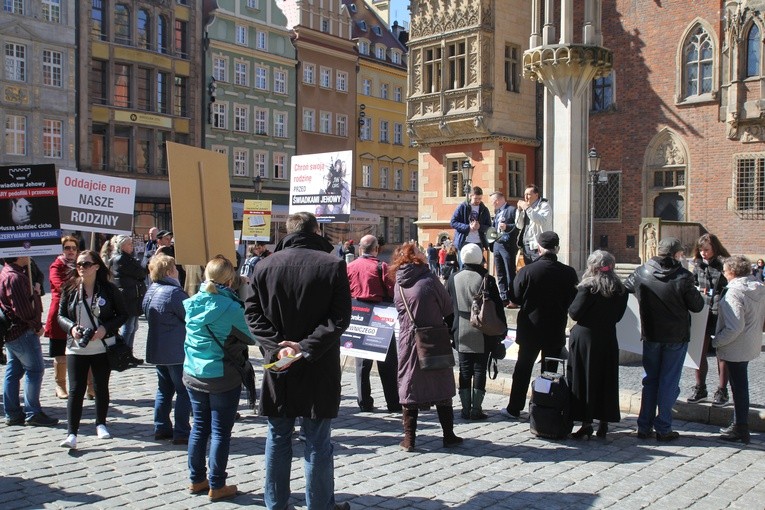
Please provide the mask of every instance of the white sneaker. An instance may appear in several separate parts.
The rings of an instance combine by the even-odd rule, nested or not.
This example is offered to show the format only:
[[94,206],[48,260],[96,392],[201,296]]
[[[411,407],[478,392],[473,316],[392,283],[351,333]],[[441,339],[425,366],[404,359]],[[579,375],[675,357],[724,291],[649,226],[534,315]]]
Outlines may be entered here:
[[77,447],[77,436],[74,434],[69,434],[65,440],[60,443],[60,446],[63,447],[71,449],[76,449]]
[[96,428],[97,435],[99,439],[111,439],[112,437],[105,426],[106,425],[98,425]]

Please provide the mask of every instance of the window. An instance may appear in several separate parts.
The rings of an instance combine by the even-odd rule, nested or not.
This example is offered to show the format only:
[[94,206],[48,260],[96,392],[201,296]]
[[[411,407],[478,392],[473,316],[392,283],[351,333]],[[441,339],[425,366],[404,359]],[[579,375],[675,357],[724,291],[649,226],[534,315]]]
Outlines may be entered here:
[[336,135],[345,137],[348,135],[347,131],[348,119],[347,115],[336,114]]
[[266,177],[266,163],[267,153],[260,151],[255,151],[253,155],[254,169],[254,176]]
[[384,189],[388,189],[389,187],[389,168],[387,167],[382,167],[380,170],[380,176],[379,180],[380,184],[380,188]]
[[402,142],[403,134],[403,125],[399,123],[394,123],[393,143],[396,145],[403,145],[403,140]]
[[411,171],[410,178],[410,191],[414,192],[418,191],[418,177],[416,168]]
[[401,54],[397,51],[392,50],[391,53],[391,60],[393,64],[401,64]]
[[735,180],[734,185],[735,209],[742,219],[765,219],[765,153],[736,155],[735,164]]
[[376,58],[380,60],[386,60],[386,48],[383,46],[377,46],[376,49]]
[[24,45],[13,43],[5,43],[5,76],[7,80],[24,82],[26,79],[26,64],[25,60],[26,48]]
[[169,74],[164,72],[157,72],[157,112],[162,113],[168,113],[169,109],[169,95],[170,91]]
[[220,146],[212,145],[211,150],[220,154],[224,154],[224,155],[228,156],[228,147],[224,146]]
[[256,49],[263,51],[267,51],[268,47],[267,41],[268,39],[268,33],[263,31],[258,31],[256,37]]
[[423,93],[433,93],[441,91],[441,70],[442,64],[441,60],[442,56],[442,49],[439,47],[425,49],[424,66],[424,84]]
[[365,21],[361,20],[362,21],[357,21],[357,26],[358,26],[360,30],[365,32],[368,30],[367,25]]
[[658,169],[654,169],[653,174],[654,179],[653,184],[653,188],[666,188],[685,187],[685,166],[679,168],[669,165]]
[[249,107],[240,105],[234,105],[234,130],[241,132],[248,132],[249,128],[249,123],[248,119],[249,115]]
[[132,44],[131,31],[130,11],[127,6],[123,4],[116,4],[113,15],[114,19],[114,32],[115,42],[121,44]]
[[214,128],[227,129],[227,104],[219,102],[214,102],[216,103],[212,103],[213,115],[212,123]]
[[380,142],[387,143],[389,143],[389,121],[385,120],[381,120],[383,121],[380,121]]
[[280,94],[287,94],[287,72],[283,70],[274,70],[274,83],[273,92]]
[[255,69],[255,88],[262,90],[268,90],[268,72],[267,68],[257,66]]
[[129,172],[133,170],[133,159],[131,153],[130,146],[132,137],[131,128],[127,127],[120,127],[114,129],[114,140],[111,148],[114,158],[115,170],[122,172]]
[[247,0],[247,7],[251,9],[259,9],[259,0]]
[[360,132],[359,136],[361,140],[371,140],[372,134],[372,119],[369,117],[364,117],[361,121],[360,128]]
[[167,54],[169,49],[168,40],[168,24],[167,17],[163,15],[157,16],[157,51],[160,53]]
[[235,26],[235,40],[236,44],[246,46],[248,43],[248,34],[247,27],[239,25]]
[[151,49],[150,30],[151,20],[149,12],[143,9],[138,10],[137,23],[137,46],[140,48]]
[[303,83],[313,85],[315,82],[315,65],[313,64],[305,63],[303,69]]
[[445,165],[446,171],[446,197],[464,197],[464,193],[461,168],[461,164],[464,159],[449,159]]
[[592,111],[596,112],[601,111],[609,111],[613,106],[613,71],[606,76],[597,78],[593,80],[592,91]]
[[320,114],[320,124],[319,128],[321,133],[328,134],[332,134],[331,123],[332,125],[332,115],[330,112],[326,112],[322,111]]
[[93,123],[91,131],[92,131],[91,140],[91,168],[95,170],[100,170],[106,167],[106,157],[105,144],[106,134],[108,130],[108,126],[101,124]]
[[62,159],[62,122],[58,120],[43,119],[43,156],[47,158]]
[[348,73],[343,71],[337,71],[336,76],[336,90],[343,92],[347,92],[348,88],[347,86],[348,82]]
[[61,0],[42,0],[42,14],[44,19],[49,22],[56,23],[60,23],[61,15]]
[[320,69],[320,86],[324,88],[331,88],[331,69],[322,67]]
[[370,50],[370,43],[366,41],[359,41],[359,53],[362,55],[368,55]]
[[233,175],[236,177],[244,177],[248,176],[248,151],[240,149],[234,149],[234,160]]
[[749,32],[747,40],[747,52],[746,77],[759,76],[760,72],[760,62],[762,43],[760,36],[760,31],[757,25],[753,24]]
[[138,67],[136,71],[136,106],[138,110],[148,111],[152,108],[151,95],[151,79],[152,73],[150,69],[141,67]]
[[131,106],[131,66],[124,64],[114,64],[113,106],[126,108]]
[[188,77],[175,76],[174,106],[174,115],[184,117],[188,116],[188,101],[187,97],[188,91]]
[[389,87],[388,89],[388,84],[381,84],[380,87],[380,98],[383,99],[388,99],[388,93]]
[[402,102],[402,87],[395,87],[394,90],[394,101],[398,102]]
[[371,89],[372,85],[370,79],[364,79],[362,83],[362,94],[367,96],[371,95]]
[[596,184],[594,188],[594,207],[593,211],[595,220],[615,220],[620,218],[620,182],[621,172],[606,172],[607,181]]
[[227,76],[227,60],[222,57],[213,57],[213,78],[217,81],[225,82],[228,81]]
[[448,51],[448,70],[449,74],[447,78],[448,79],[446,89],[457,89],[465,87],[466,83],[466,43],[463,41],[450,44],[447,49]]
[[397,168],[396,170],[395,168],[394,183],[394,189],[397,190],[403,190],[403,169]]
[[58,87],[62,87],[62,53],[48,50],[43,50],[43,81],[44,85]]
[[315,131],[315,111],[312,109],[308,109],[304,108],[303,113],[303,131]]
[[506,87],[506,91],[520,93],[521,69],[520,57],[521,51],[519,46],[512,44],[505,44],[504,67],[504,71]]
[[249,71],[247,62],[234,62],[234,85],[248,86],[248,75]]
[[184,58],[188,58],[188,22],[176,19],[175,22],[175,51],[177,57]]
[[6,115],[5,138],[5,151],[6,155],[11,155],[26,156],[26,117],[15,115]]
[[694,31],[689,38],[685,46],[684,52],[685,62],[685,98],[711,93],[713,84],[713,51],[711,38],[703,28],[699,25]]
[[267,117],[268,119],[268,110],[266,109],[255,107],[254,133],[257,135],[268,135]]
[[274,112],[274,137],[282,138],[286,138],[287,134],[287,114],[284,112]]
[[286,170],[286,155],[281,153],[273,153],[274,165],[274,179],[287,179]]
[[104,22],[103,0],[92,0],[91,19],[91,34],[94,40],[104,40],[106,37]]
[[392,226],[393,230],[393,243],[402,243],[404,239],[403,234],[403,218],[399,217],[394,217]]
[[372,175],[372,167],[368,164],[364,164],[362,167],[362,187],[371,187]]
[[522,198],[525,187],[525,160],[520,158],[508,157],[507,162],[507,172],[508,198]]
[[373,33],[377,35],[377,36],[381,36],[382,34],[382,29],[379,25],[375,25],[372,29]]
[[99,60],[92,60],[89,77],[90,101],[95,104],[107,104],[106,79],[107,62]]
[[4,12],[16,14],[24,14],[23,4],[23,0],[4,0]]
[[330,23],[328,19],[326,18],[322,18],[321,21],[321,31],[327,33],[330,31]]

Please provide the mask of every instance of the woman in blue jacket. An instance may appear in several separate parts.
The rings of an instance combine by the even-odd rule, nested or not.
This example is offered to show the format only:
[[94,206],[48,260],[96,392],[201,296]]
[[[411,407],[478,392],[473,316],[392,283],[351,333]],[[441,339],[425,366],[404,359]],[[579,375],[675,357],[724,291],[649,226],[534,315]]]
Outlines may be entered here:
[[[245,321],[243,306],[234,289],[238,286],[239,279],[234,265],[221,254],[209,261],[205,269],[205,281],[201,284],[200,292],[183,302],[186,314],[185,360],[183,367],[183,380],[188,390],[192,405],[194,425],[189,439],[188,460],[192,493],[208,491],[209,498],[213,501],[234,496],[237,490],[236,485],[226,485],[226,469],[229,452],[230,440],[243,382],[243,365],[248,362],[248,345],[255,345]],[[209,474],[206,468],[205,461],[208,439],[210,439]]]
[[[149,268],[152,283],[143,301],[143,311],[148,323],[148,330],[146,346],[146,362],[156,365],[157,380],[158,384],[155,400],[154,413],[154,440],[172,439],[173,444],[187,444],[190,430],[189,418],[191,409],[189,394],[183,383],[184,342],[186,334],[184,300],[189,298],[188,294],[181,288],[174,258],[163,254],[157,254],[150,259]],[[176,396],[174,425],[170,418],[174,394]]]

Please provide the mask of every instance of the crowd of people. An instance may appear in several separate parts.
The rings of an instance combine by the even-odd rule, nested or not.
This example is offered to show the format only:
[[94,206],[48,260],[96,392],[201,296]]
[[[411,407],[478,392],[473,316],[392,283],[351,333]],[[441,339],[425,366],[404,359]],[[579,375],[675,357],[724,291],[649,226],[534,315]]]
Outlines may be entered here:
[[[560,237],[550,229],[550,206],[531,185],[516,206],[509,205],[501,192],[492,193],[493,220],[477,186],[453,214],[454,242],[423,250],[411,241],[396,248],[389,264],[379,259],[379,240],[370,234],[359,239],[357,257],[348,263],[323,235],[313,213],[297,213],[287,218],[287,234],[270,253],[263,242],[250,246],[240,267],[220,254],[206,263],[201,283],[188,293],[172,247],[172,232],[154,229],[142,260],[136,260],[131,237],[114,235],[102,251],[81,250],[77,237],[62,237],[62,252],[50,266],[51,306],[43,329],[41,287],[29,284],[28,257],[6,258],[0,277],[0,304],[13,321],[5,339],[8,356],[3,392],[6,425],[56,426],[59,421],[42,411],[39,400],[44,367],[39,335],[46,334],[54,367],[56,397],[67,399],[67,433],[60,446],[76,450],[86,395],[95,399],[95,433],[103,441],[112,437],[106,425],[110,400],[110,347],[124,343],[130,350],[130,365],[145,363],[131,351],[141,314],[148,325],[145,360],[156,367],[157,385],[153,418],[155,439],[188,446],[189,493],[205,493],[214,501],[235,496],[238,487],[227,483],[226,467],[243,384],[250,378],[249,346],[259,346],[264,359],[259,414],[267,419],[264,495],[268,509],[286,509],[291,493],[292,436],[298,423],[305,440],[306,501],[309,508],[349,509],[349,504],[335,501],[331,425],[340,408],[340,338],[351,322],[352,300],[395,307],[398,322],[385,357],[376,362],[388,413],[402,413],[402,450],[415,453],[418,415],[435,406],[444,447],[457,447],[464,441],[455,432],[453,400],[458,393],[462,420],[486,420],[484,401],[489,354],[505,336],[485,334],[470,322],[472,299],[481,289],[498,316],[505,320],[505,307],[518,308],[516,341],[518,349],[508,404],[499,414],[518,421],[525,406],[535,360],[541,353],[543,369],[553,371],[565,345],[568,317],[577,322],[570,333],[568,384],[571,389],[571,419],[581,423],[573,438],[606,437],[609,423],[620,422],[617,325],[626,311],[628,294],[635,293],[640,310],[644,379],[636,436],[670,442],[680,436],[672,427],[672,407],[678,398],[680,373],[690,339],[690,314],[709,305],[702,359],[715,348],[720,382],[712,404],[723,405],[733,399],[734,421],[721,432],[722,439],[748,443],[748,362],[759,356],[765,319],[765,285],[761,282],[762,266],[728,253],[714,234],[705,234],[696,242],[692,272],[683,266],[684,250],[679,240],[669,237],[658,242],[656,255],[639,267],[624,283],[616,274],[614,256],[600,249],[590,254],[581,282],[573,268],[557,260]],[[373,360],[356,358],[357,406],[363,414],[376,411],[370,380]],[[706,363],[700,365],[690,402],[706,399]],[[494,252],[497,279],[487,269],[488,251]],[[455,385],[453,349],[457,351],[458,377]],[[25,377],[23,407],[19,399],[21,378]],[[497,233],[490,240],[485,233],[490,226]]]

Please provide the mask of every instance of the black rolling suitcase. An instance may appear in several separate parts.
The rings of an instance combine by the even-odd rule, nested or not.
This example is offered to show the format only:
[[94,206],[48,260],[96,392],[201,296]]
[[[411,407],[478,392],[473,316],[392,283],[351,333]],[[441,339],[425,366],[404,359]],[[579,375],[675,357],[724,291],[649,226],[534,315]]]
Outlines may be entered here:
[[532,394],[530,402],[530,432],[536,436],[551,439],[564,439],[570,434],[573,427],[570,412],[570,403],[571,399],[570,390],[565,375],[565,360],[558,358],[546,358],[545,362],[550,361],[557,361],[561,363],[562,373],[545,371],[532,382]]

